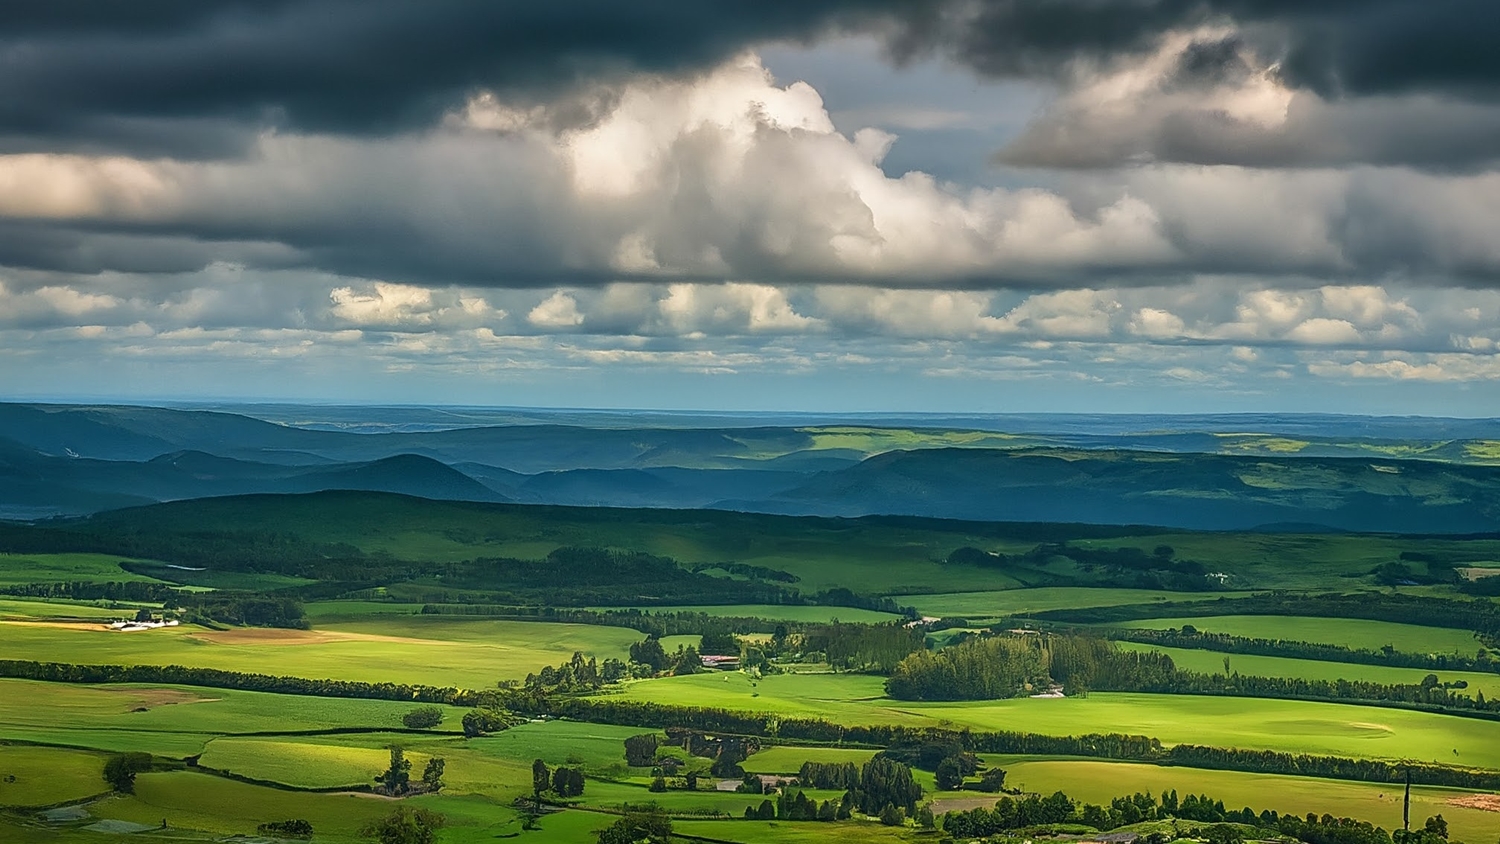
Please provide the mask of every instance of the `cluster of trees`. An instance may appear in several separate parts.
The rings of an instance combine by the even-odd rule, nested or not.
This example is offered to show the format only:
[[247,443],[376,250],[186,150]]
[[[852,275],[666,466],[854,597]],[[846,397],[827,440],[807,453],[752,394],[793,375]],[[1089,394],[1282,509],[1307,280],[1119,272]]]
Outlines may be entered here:
[[311,838],[314,832],[312,824],[304,819],[291,819],[282,821],[262,823],[257,826],[257,831],[265,835],[280,838]]
[[644,806],[625,804],[622,816],[613,823],[598,833],[597,844],[669,844],[672,837],[672,823],[669,816],[660,807],[653,804]]
[[539,758],[534,760],[532,768],[533,778],[533,796],[538,802],[544,793],[550,792],[560,799],[568,799],[580,796],[584,793],[585,779],[582,769],[560,766],[554,769],[548,767],[544,760]]
[[939,651],[918,651],[897,664],[885,686],[889,696],[907,700],[962,700],[1003,699],[1046,689],[1054,683],[1062,684],[1068,693],[1084,693],[1091,689],[1136,690],[1168,684],[1178,672],[1169,658],[1161,654],[1118,650],[1107,640],[1096,637],[1047,635],[1029,636],[1003,635],[965,641]]
[[606,659],[601,666],[594,657],[585,658],[582,653],[575,651],[569,661],[558,666],[545,666],[538,672],[528,674],[524,682],[525,688],[537,692],[584,693],[596,691],[607,684],[617,682],[630,676],[629,666],[617,659]]
[[[1172,608],[1172,615],[1183,618],[1228,615],[1259,615],[1365,619],[1473,631],[1489,637],[1500,636],[1500,604],[1460,599],[1372,592],[1343,594],[1302,595],[1273,592],[1244,597],[1175,603]],[[1037,613],[1036,618],[1049,621],[1080,624],[1112,624],[1160,616],[1160,608],[1145,604],[1108,607],[1061,609]]]
[[1444,685],[1434,673],[1415,684],[1390,684],[1356,680],[1330,680],[1189,672],[1177,669],[1169,656],[1156,652],[1120,651],[1111,641],[1095,636],[1050,634],[1031,636],[1004,635],[969,640],[939,651],[919,651],[899,662],[886,684],[887,695],[902,700],[981,700],[1013,697],[1058,682],[1071,694],[1093,690],[1205,695],[1226,695],[1286,699],[1371,702],[1412,708],[1500,714],[1500,700],[1486,700],[1482,693],[1472,697],[1455,690],[1466,688],[1466,684]]
[[507,712],[486,706],[477,706],[465,713],[461,721],[464,734],[468,739],[506,730],[510,727],[512,716]]
[[1187,623],[1180,628],[1164,629],[1142,629],[1120,628],[1109,630],[1105,635],[1112,639],[1160,646],[1208,650],[1227,653],[1286,657],[1359,664],[1377,665],[1434,670],[1500,672],[1500,661],[1484,648],[1478,648],[1475,655],[1403,652],[1388,644],[1378,650],[1350,648],[1346,646],[1290,640],[1235,636],[1229,634],[1204,632]]
[[[970,838],[996,835],[1019,829],[1054,824],[1082,824],[1102,831],[1150,820],[1176,819],[1217,825],[1236,824],[1259,827],[1271,835],[1280,835],[1310,844],[1442,844],[1446,841],[1446,824],[1440,816],[1429,819],[1422,831],[1408,834],[1398,830],[1396,837],[1367,822],[1309,814],[1303,818],[1267,810],[1257,813],[1247,807],[1239,810],[1227,809],[1222,801],[1206,795],[1188,795],[1180,799],[1174,789],[1158,797],[1140,793],[1113,799],[1109,805],[1079,803],[1060,791],[1046,797],[1031,794],[1023,798],[1001,798],[992,809],[979,808],[945,814],[942,821],[943,830],[955,838]],[[1237,829],[1208,829],[1194,833],[1211,841],[1239,841]]]
[[899,661],[885,684],[887,695],[900,700],[976,700],[1009,698],[1022,694],[1037,685],[1046,686],[1050,681],[1047,664],[1035,638],[1002,637],[969,640],[939,651],[919,651]]
[[372,822],[360,830],[362,836],[373,839],[379,844],[435,844],[438,833],[446,824],[446,817],[425,809],[402,805],[389,815]]
[[267,595],[255,593],[212,592],[194,594],[182,593],[174,600],[168,602],[171,607],[181,609],[185,617],[189,621],[247,626],[304,629],[309,627],[302,604],[296,597]]
[[855,801],[851,792],[846,792],[840,801],[826,800],[820,802],[809,798],[800,790],[787,789],[781,792],[774,803],[767,798],[758,807],[747,806],[743,817],[748,820],[836,821],[850,819]]
[[406,758],[402,747],[393,745],[389,748],[390,754],[389,767],[375,778],[378,792],[392,796],[399,796],[411,793],[435,793],[443,787],[442,779],[445,771],[445,760],[441,757],[430,757],[418,783],[411,783],[411,774],[412,762]]
[[624,747],[626,762],[630,767],[652,767],[655,763],[658,749],[661,745],[661,737],[655,733],[647,733],[629,737],[624,740]]
[[871,625],[834,622],[807,626],[791,645],[801,651],[822,653],[831,665],[839,669],[888,675],[904,658],[925,648],[923,631],[899,623]]
[[668,672],[675,676],[697,673],[703,670],[699,651],[694,646],[680,646],[673,654],[667,654],[658,637],[648,636],[647,638],[630,646],[629,657],[631,663],[642,666],[649,672],[647,676]]
[[851,762],[837,763],[830,763],[807,761],[801,766],[798,776],[798,783],[804,787],[829,790],[841,789],[851,791],[859,787],[860,779],[860,768]]
[[444,718],[444,713],[441,708],[434,706],[424,706],[413,710],[402,716],[402,724],[409,729],[432,729],[441,724]]

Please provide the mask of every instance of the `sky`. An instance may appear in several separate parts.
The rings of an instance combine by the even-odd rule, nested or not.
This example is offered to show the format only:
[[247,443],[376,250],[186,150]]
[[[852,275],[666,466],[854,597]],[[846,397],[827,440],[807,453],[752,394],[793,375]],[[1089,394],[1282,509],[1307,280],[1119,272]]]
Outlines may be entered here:
[[0,11],[0,398],[64,400],[236,400],[739,410],[1008,412],[1286,411],[1500,417],[1500,56],[1493,0],[668,0],[477,3],[460,0],[138,0],[132,3],[15,0]]

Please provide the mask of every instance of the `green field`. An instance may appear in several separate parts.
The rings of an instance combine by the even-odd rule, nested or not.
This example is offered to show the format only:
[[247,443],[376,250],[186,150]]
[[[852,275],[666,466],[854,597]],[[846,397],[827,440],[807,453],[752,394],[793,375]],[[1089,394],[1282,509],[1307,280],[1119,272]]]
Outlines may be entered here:
[[1487,699],[1500,695],[1500,674],[1376,666],[1337,662],[1251,655],[1227,654],[1214,651],[1160,647],[1124,642],[1118,645],[1126,649],[1159,651],[1170,655],[1178,668],[1203,673],[1215,674],[1224,672],[1224,658],[1229,658],[1231,671],[1246,675],[1298,678],[1316,680],[1360,680],[1391,684],[1418,684],[1428,673],[1436,673],[1443,682],[1464,681],[1468,683],[1467,693],[1471,696],[1481,690]]
[[104,757],[98,754],[63,749],[0,744],[0,807],[41,807],[76,801],[109,790],[102,778]]
[[[729,605],[694,605],[634,608],[649,612],[667,613],[672,612],[693,612],[722,617],[753,617],[773,620],[814,623],[836,621],[872,624],[902,620],[900,615],[856,608],[812,605],[734,604]],[[617,607],[593,607],[589,609],[604,611],[622,609]]]
[[153,578],[129,572],[119,566],[121,562],[128,562],[127,558],[110,555],[77,553],[73,554],[22,554],[0,553],[0,586],[32,583],[73,582],[105,583],[112,582],[160,582]]
[[[140,750],[177,758],[200,753],[212,738],[239,733],[272,733],[356,727],[387,729],[399,728],[401,716],[412,709],[413,704],[391,701],[328,698],[175,686],[137,685],[88,686],[0,679],[0,737],[60,745],[92,747],[111,751]],[[443,729],[456,730],[464,710],[448,707]]]
[[[1007,770],[1007,785],[1044,794],[1063,789],[1073,798],[1102,804],[1128,790],[1159,794],[1174,788],[1181,794],[1206,794],[1224,800],[1227,807],[1275,808],[1278,812],[1304,814],[1310,812],[1362,818],[1390,830],[1401,827],[1401,788],[1397,786],[1224,771],[1181,769],[1140,764],[1027,757],[985,756],[985,762]],[[1440,812],[1449,822],[1453,838],[1473,842],[1488,842],[1500,835],[1500,813],[1460,807],[1448,802],[1473,793],[1458,790],[1413,787],[1412,820],[1416,823]],[[938,806],[990,805],[994,798],[939,794]]]
[[326,625],[315,630],[240,629],[213,631],[191,626],[131,633],[113,632],[96,625],[57,625],[0,621],[0,641],[8,658],[53,661],[62,653],[73,663],[181,665],[268,674],[367,681],[392,681],[475,688],[491,687],[499,679],[516,678],[568,659],[575,650],[601,659],[626,657],[629,645],[642,635],[624,628],[436,616],[394,616]]
[[1472,655],[1481,645],[1469,631],[1357,619],[1288,617],[1284,616],[1214,616],[1198,618],[1163,618],[1124,622],[1121,627],[1152,629],[1179,628],[1186,624],[1203,631],[1246,637],[1322,643],[1359,649],[1378,650],[1389,645],[1402,652],[1423,653],[1460,653]]
[[926,616],[982,619],[1023,615],[1050,610],[1143,604],[1167,604],[1177,602],[1202,600],[1208,597],[1240,597],[1253,593],[1231,592],[1199,593],[1107,588],[1075,587],[1041,587],[1037,588],[993,591],[903,595],[896,598],[899,604],[913,606]]
[[629,699],[827,719],[845,724],[876,723],[1033,732],[1054,735],[1072,735],[1087,732],[1117,732],[1153,736],[1167,744],[1186,743],[1356,757],[1420,760],[1500,769],[1500,723],[1437,714],[1353,705],[1248,698],[1112,693],[1095,693],[1086,698],[1038,699],[936,703],[897,701],[883,697],[881,678],[852,675],[772,675],[754,684],[744,675],[719,674],[657,679],[629,684],[622,694]]
[[76,602],[15,598],[0,598],[0,620],[79,619],[96,619],[102,621],[133,617],[138,607],[160,605],[124,604],[113,607],[107,602]]

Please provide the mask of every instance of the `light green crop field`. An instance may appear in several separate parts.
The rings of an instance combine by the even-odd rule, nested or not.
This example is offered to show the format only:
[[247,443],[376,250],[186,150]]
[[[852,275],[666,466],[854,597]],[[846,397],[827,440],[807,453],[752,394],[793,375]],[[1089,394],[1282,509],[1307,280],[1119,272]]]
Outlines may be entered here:
[[1197,618],[1168,618],[1150,619],[1121,623],[1122,627],[1153,629],[1179,628],[1186,624],[1203,631],[1248,637],[1321,643],[1374,650],[1390,645],[1398,651],[1420,653],[1462,653],[1472,655],[1481,645],[1469,631],[1356,619],[1273,616],[1252,616],[1220,616]]
[[[816,623],[836,620],[847,622],[871,624],[903,620],[896,614],[846,607],[749,604],[730,605],[697,605],[642,607],[635,608],[649,612],[669,613],[676,612],[693,612],[722,617],[753,617],[775,620]],[[621,609],[617,607],[595,607],[591,609],[602,611]]]
[[202,773],[186,771],[138,775],[133,796],[117,797],[92,805],[89,810],[95,816],[157,827],[164,818],[170,828],[183,828],[225,835],[253,835],[258,823],[296,818],[310,821],[320,840],[356,841],[361,826],[392,811],[390,801],[362,796],[299,793],[245,784]]
[[852,763],[860,767],[876,754],[876,750],[824,747],[805,747],[781,745],[764,749],[748,758],[742,765],[746,771],[756,773],[789,775],[798,773],[805,762],[836,763]]
[[795,823],[739,820],[735,821],[674,821],[674,831],[713,839],[764,844],[828,844],[832,842],[856,842],[874,844],[882,844],[914,840],[911,830],[885,827],[874,821],[857,821],[834,824],[824,823]]
[[61,653],[72,663],[177,665],[319,679],[328,678],[375,682],[386,681],[477,688],[491,687],[499,679],[520,678],[545,666],[564,662],[576,651],[602,658],[626,658],[629,646],[642,635],[625,628],[430,616],[397,616],[340,623],[309,631],[250,628],[214,631],[192,626],[128,633],[113,632],[93,624],[63,625],[0,621],[0,651],[12,659],[55,661]]
[[0,620],[75,619],[94,619],[105,621],[117,618],[134,617],[137,607],[153,605],[133,604],[128,606],[110,607],[103,601],[95,603],[13,598],[0,598]]
[[[1028,757],[984,756],[986,763],[1007,770],[1006,785],[1044,794],[1060,790],[1079,800],[1103,804],[1129,790],[1159,794],[1174,788],[1180,794],[1206,794],[1221,800],[1230,808],[1248,807],[1304,815],[1309,812],[1355,817],[1393,830],[1401,827],[1402,795],[1400,786],[1238,772],[1172,768],[1142,764]],[[1415,824],[1440,812],[1449,822],[1453,838],[1469,842],[1488,842],[1500,835],[1500,814],[1454,805],[1451,801],[1469,796],[1474,792],[1416,786],[1412,790],[1412,819]],[[992,805],[994,798],[962,796],[949,792],[936,795],[938,808]]]
[[111,555],[74,553],[64,554],[18,554],[0,553],[0,585],[60,582],[87,582],[96,583],[119,582],[160,582],[153,578],[128,572],[118,565],[129,559]]
[[1500,723],[1429,713],[1341,704],[1209,696],[1097,693],[1084,698],[925,703],[885,699],[880,678],[851,675],[772,675],[754,684],[745,674],[714,674],[641,681],[627,685],[622,694],[632,699],[824,719],[846,724],[877,723],[1033,732],[1054,735],[1115,732],[1153,736],[1168,744],[1185,743],[1355,757],[1411,759],[1500,769]]
[[[324,730],[344,727],[396,729],[415,704],[387,701],[328,698],[162,685],[124,685],[92,686],[7,679],[0,680],[0,738],[95,748],[112,751],[140,750],[177,758],[200,753],[211,738],[238,733]],[[457,731],[464,709],[443,706],[446,718],[440,729]]]
[[1376,666],[1326,661],[1252,655],[1228,654],[1205,650],[1166,648],[1134,643],[1119,643],[1120,647],[1133,650],[1153,650],[1168,654],[1179,668],[1197,672],[1213,674],[1224,672],[1224,658],[1229,658],[1231,671],[1246,675],[1297,678],[1315,680],[1334,680],[1343,679],[1395,684],[1417,684],[1429,673],[1436,673],[1443,682],[1464,681],[1468,683],[1467,694],[1472,696],[1481,689],[1487,699],[1500,695],[1500,674]]
[[48,806],[78,800],[110,790],[102,778],[104,756],[92,753],[61,749],[0,744],[0,807],[27,807]]
[[1049,610],[1142,604],[1165,604],[1221,597],[1240,597],[1254,593],[1238,592],[1194,593],[1091,587],[1041,587],[1037,588],[993,591],[904,595],[894,598],[899,604],[913,606],[925,615],[931,616],[981,619],[1035,613]]
[[309,621],[316,627],[328,622],[351,620],[364,620],[372,617],[412,615],[420,614],[423,605],[419,603],[372,601],[335,600],[311,602],[304,605],[304,611]]

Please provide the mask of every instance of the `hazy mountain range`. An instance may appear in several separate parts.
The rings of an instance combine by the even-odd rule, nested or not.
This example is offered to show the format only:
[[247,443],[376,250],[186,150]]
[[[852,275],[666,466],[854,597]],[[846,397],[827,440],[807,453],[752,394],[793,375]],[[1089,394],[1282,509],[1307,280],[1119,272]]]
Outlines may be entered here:
[[717,508],[802,515],[898,514],[992,520],[1155,524],[1189,528],[1238,529],[1280,524],[1407,532],[1482,532],[1500,529],[1500,421],[1326,416],[1135,416],[845,417],[400,408],[245,407],[243,413],[200,409],[0,404],[0,514],[15,519],[86,513],[150,502],[225,495],[348,489],[394,492],[440,499],[630,507]]

